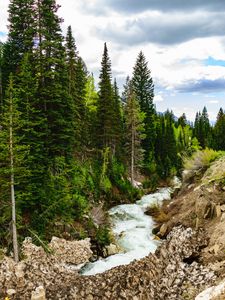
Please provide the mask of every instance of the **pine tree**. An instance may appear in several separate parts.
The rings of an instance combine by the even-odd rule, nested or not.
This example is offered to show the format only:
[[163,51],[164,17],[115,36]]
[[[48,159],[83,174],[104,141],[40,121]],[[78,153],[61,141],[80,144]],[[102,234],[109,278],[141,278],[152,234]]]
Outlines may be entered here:
[[[20,142],[21,140],[18,134],[19,129],[22,125],[21,119],[21,115],[18,110],[18,100],[16,97],[16,89],[15,89],[12,75],[9,76],[9,84],[6,92],[6,96],[2,120],[2,127],[0,131],[0,180],[1,202],[2,211],[1,214],[1,228],[8,227],[5,223],[10,221],[7,218],[8,212],[7,214],[8,207],[12,207],[12,233],[14,258],[17,263],[19,259],[19,255],[17,233],[16,216],[17,215],[16,209],[19,205],[15,202],[19,202],[19,191],[17,191],[17,187],[23,180],[26,173],[26,169],[24,166],[24,161],[28,151],[29,151],[29,147],[22,146]],[[1,239],[7,237],[7,232],[3,231],[1,234]],[[9,205],[9,198],[11,201],[11,205]]]
[[5,88],[7,84],[9,75],[11,72],[14,73],[19,71],[19,67],[22,60],[24,54],[32,51],[34,42],[35,32],[35,17],[34,4],[35,0],[11,0],[9,6],[9,27],[8,40],[4,46],[3,63],[3,88]]
[[75,136],[77,144],[82,148],[84,148],[84,146],[87,142],[87,132],[86,113],[85,98],[86,94],[87,72],[86,67],[81,57],[79,57],[77,61],[75,76],[75,92],[74,103],[76,115],[75,116],[74,115],[76,124],[75,125]]
[[93,74],[89,74],[91,75],[88,75],[85,89],[85,100],[86,114],[87,134],[87,141],[86,146],[89,150],[94,148],[96,144],[97,134],[97,127],[96,129],[97,118],[96,114],[97,114],[98,94],[95,88],[95,86]]
[[130,87],[131,85],[131,81],[129,76],[127,76],[126,79],[126,81],[123,87],[122,98],[122,104],[125,105],[127,101],[128,96]]
[[220,108],[220,109],[217,116],[216,124],[215,124],[213,132],[214,132],[214,146],[216,150],[225,150],[225,114],[222,108]]
[[78,59],[78,53],[74,38],[72,34],[72,30],[71,26],[68,26],[66,38],[66,42],[65,46],[66,50],[66,60],[69,77],[68,79],[69,89],[69,94],[73,97],[75,92],[74,89],[76,88],[74,87],[75,81],[76,66]]
[[139,104],[132,89],[130,89],[127,100],[127,103],[125,107],[125,111],[126,133],[126,153],[129,160],[128,163],[131,180],[132,184],[134,184],[134,178],[137,171],[141,164],[143,157],[143,150],[141,147],[141,140],[145,137],[143,133],[144,131],[144,126],[143,122],[144,118],[144,113],[141,112]]
[[60,26],[61,20],[57,15],[58,6],[54,0],[38,0],[37,7],[38,14],[37,19],[39,20],[38,24],[37,33],[38,45],[36,49],[36,58],[37,74],[39,74],[39,83],[37,97],[40,103],[40,109],[47,120],[46,137],[46,145],[50,157],[58,156],[62,155],[70,157],[72,155],[73,131],[73,113],[72,100],[68,93],[67,87],[68,79],[66,64],[65,50],[63,46],[63,39]]
[[87,73],[86,66],[84,62],[81,57],[79,57],[77,49],[74,38],[72,34],[72,29],[70,25],[67,30],[66,41],[66,60],[67,68],[69,76],[68,83],[68,88],[69,94],[72,99],[73,105],[73,109],[74,121],[73,119],[74,127],[74,143],[76,150],[84,149],[84,145],[87,144],[87,131],[86,114],[85,101],[86,91]]
[[198,140],[201,147],[204,148],[211,145],[211,138],[212,140],[211,133],[211,127],[209,121],[209,119],[206,107],[204,107],[202,113],[201,112],[197,112],[194,125],[194,134],[195,136]]
[[114,114],[114,120],[113,118],[114,124],[113,123],[114,131],[114,139],[113,143],[115,148],[115,151],[114,151],[117,157],[117,153],[119,158],[120,155],[121,153],[122,140],[123,136],[122,130],[123,124],[122,124],[121,105],[121,100],[119,94],[119,90],[117,84],[116,79],[114,80],[113,91],[113,98],[114,104],[113,102]]
[[153,102],[154,92],[154,86],[153,81],[151,76],[151,72],[148,67],[148,63],[142,51],[141,51],[138,56],[133,70],[132,87],[135,94],[140,105],[141,111],[145,113],[145,119],[144,121],[146,138],[142,142],[142,146],[145,151],[145,163],[148,164],[149,162],[149,157],[152,157],[151,152],[154,150],[155,132],[154,120],[155,116],[155,110]]
[[114,120],[113,93],[111,81],[111,63],[108,55],[108,51],[106,43],[104,45],[104,50],[101,65],[99,88],[99,99],[97,109],[97,131],[98,139],[97,143],[99,148],[105,148],[110,147],[112,151],[113,145],[114,130],[113,126]]

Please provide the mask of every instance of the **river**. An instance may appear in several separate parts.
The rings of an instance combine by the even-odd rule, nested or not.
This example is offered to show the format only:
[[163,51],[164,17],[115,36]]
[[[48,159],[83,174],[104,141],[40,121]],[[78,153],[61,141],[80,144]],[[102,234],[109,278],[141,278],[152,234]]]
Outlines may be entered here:
[[122,249],[122,252],[108,257],[100,259],[93,263],[89,263],[82,269],[81,274],[86,275],[94,275],[98,273],[101,273],[114,267],[127,264],[136,259],[140,259],[155,251],[160,242],[153,237],[152,230],[155,224],[151,216],[146,215],[145,212],[148,208],[155,204],[161,205],[163,200],[169,200],[174,189],[179,187],[180,182],[176,176],[173,182],[173,187],[164,188],[160,188],[157,192],[144,196],[134,204],[125,204],[116,206],[109,210],[110,221],[112,225],[112,231],[115,237],[116,244]]

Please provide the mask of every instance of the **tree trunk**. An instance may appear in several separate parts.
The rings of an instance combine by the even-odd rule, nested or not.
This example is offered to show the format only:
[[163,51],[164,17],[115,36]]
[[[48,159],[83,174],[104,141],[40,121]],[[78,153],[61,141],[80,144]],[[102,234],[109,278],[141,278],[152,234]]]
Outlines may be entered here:
[[12,95],[10,92],[10,162],[11,174],[10,178],[11,194],[12,214],[12,226],[13,240],[13,244],[14,258],[15,262],[19,262],[18,247],[17,233],[16,224],[16,206],[15,199],[14,180],[14,166],[13,147],[13,110]]

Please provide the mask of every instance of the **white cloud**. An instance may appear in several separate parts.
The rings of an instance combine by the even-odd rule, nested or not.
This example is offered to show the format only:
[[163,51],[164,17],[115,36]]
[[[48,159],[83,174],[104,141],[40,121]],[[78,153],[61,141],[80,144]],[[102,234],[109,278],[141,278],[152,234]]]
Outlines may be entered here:
[[157,94],[154,98],[154,102],[163,102],[164,100],[163,96],[158,94],[158,96]]
[[210,104],[218,104],[219,102],[219,100],[211,100],[207,102]]

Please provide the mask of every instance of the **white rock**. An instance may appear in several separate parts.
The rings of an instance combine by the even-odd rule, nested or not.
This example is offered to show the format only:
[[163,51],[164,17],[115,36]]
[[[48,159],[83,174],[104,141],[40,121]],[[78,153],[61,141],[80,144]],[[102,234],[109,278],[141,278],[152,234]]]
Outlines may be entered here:
[[218,296],[223,292],[225,292],[225,280],[223,280],[219,285],[208,288],[199,294],[195,299],[196,300],[213,300],[213,298]]

